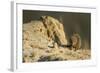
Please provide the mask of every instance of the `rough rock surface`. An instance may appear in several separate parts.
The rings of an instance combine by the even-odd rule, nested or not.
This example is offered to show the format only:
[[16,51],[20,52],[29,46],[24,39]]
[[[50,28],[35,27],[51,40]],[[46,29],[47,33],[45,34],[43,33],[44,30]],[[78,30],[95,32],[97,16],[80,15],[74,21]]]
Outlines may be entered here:
[[46,29],[47,29],[48,37],[49,37],[55,41],[53,42],[57,42],[57,44],[62,45],[67,45],[67,42],[64,30],[63,25],[64,24],[62,24],[56,19],[50,16],[42,16],[42,19]]
[[76,50],[78,51],[68,50],[70,49],[66,47],[62,47],[62,45],[67,45],[67,41],[64,30],[63,25],[64,24],[62,24],[56,19],[52,17],[48,16],[42,16],[42,18],[41,16],[42,20],[36,20],[35,22],[35,20],[25,24],[23,24],[23,62],[30,62],[45,61],[51,61],[66,60],[71,60],[90,59],[90,50]]

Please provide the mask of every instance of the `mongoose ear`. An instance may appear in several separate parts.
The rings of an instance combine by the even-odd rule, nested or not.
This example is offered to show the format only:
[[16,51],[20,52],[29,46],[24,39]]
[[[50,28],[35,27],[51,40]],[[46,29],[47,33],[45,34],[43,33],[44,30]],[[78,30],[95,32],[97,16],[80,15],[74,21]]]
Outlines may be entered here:
[[43,19],[47,18],[47,16],[41,16],[42,20]]

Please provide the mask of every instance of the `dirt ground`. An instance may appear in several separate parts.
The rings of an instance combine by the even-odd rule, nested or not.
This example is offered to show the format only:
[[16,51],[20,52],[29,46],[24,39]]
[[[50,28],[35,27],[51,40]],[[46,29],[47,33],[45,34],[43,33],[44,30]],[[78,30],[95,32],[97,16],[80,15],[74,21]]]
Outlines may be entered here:
[[86,60],[91,58],[91,50],[87,49],[83,49],[82,51],[82,49],[74,51],[75,50],[70,50],[69,48],[65,48],[59,47],[61,48],[55,48],[41,49],[37,48],[24,50],[23,54],[24,52],[24,56],[25,54],[27,55],[23,57],[23,62],[36,62],[51,61],[60,61],[75,60]]

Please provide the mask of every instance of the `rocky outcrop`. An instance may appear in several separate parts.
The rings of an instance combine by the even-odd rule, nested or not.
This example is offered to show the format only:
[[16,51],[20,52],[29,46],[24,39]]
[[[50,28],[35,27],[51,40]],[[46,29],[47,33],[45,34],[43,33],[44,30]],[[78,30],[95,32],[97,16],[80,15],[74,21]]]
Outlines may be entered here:
[[62,24],[56,19],[52,17],[48,16],[42,16],[42,21],[32,21],[29,23],[23,24],[23,37],[24,45],[23,43],[24,47],[24,48],[28,48],[29,45],[31,49],[31,47],[34,48],[48,48],[49,46],[54,47],[54,43],[57,43],[57,45],[67,45],[67,42],[64,31],[63,24]]
[[35,20],[28,23],[23,24],[23,62],[30,62],[45,61],[51,61],[64,60],[68,60],[83,59],[89,59],[90,57],[90,51],[85,52],[87,55],[88,53],[88,57],[86,54],[85,58],[83,53],[82,52],[84,51],[75,52],[72,50],[70,50],[66,47],[62,47],[62,45],[67,45],[67,39],[65,35],[63,24],[61,23],[56,19],[50,16],[43,16],[42,15],[41,20]]

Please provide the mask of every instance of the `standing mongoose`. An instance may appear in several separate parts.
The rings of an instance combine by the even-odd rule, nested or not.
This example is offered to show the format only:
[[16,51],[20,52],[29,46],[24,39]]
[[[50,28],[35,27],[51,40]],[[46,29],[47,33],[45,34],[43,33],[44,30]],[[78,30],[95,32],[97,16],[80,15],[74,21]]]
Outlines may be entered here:
[[70,48],[75,51],[81,48],[81,38],[79,34],[77,33],[75,33],[71,36],[70,41],[71,47]]

